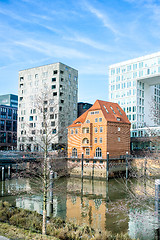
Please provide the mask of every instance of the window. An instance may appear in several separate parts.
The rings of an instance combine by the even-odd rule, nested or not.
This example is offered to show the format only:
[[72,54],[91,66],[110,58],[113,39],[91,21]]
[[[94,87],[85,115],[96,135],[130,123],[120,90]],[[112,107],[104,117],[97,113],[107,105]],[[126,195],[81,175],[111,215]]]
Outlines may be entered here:
[[102,143],[102,138],[101,139],[100,137],[99,142]]
[[51,126],[55,126],[55,121],[52,121],[51,124]]
[[57,74],[58,72],[58,70],[54,70],[53,73],[53,74]]
[[54,114],[51,114],[50,117],[50,119],[54,119]]
[[57,96],[57,92],[55,92],[54,91],[53,96]]
[[98,118],[95,118],[95,122],[98,122]]
[[120,137],[118,137],[118,142],[120,142]]
[[53,107],[50,107],[50,112],[53,112]]
[[75,134],[78,134],[78,129],[75,129]]
[[74,132],[72,128],[71,130],[71,134],[75,133]]
[[56,134],[56,129],[53,129],[52,132],[52,134]]
[[94,141],[94,143],[97,143],[97,138],[95,138]]
[[99,111],[94,111],[90,112],[91,115],[95,114],[99,114]]
[[78,149],[74,148],[72,150],[72,157],[77,157],[77,150]]
[[83,144],[88,144],[89,142],[88,138],[84,138],[82,141]]
[[99,118],[99,122],[102,122],[102,118]]
[[29,119],[29,121],[33,121],[33,116],[30,116]]
[[118,127],[118,131],[120,131],[120,127]]
[[65,72],[62,70],[60,70],[60,74],[63,74]]
[[4,130],[5,128],[5,122],[6,121],[2,120],[0,122],[0,130]]
[[86,127],[82,129],[82,133],[89,133],[89,128],[86,128]]
[[88,148],[85,149],[85,153],[88,157],[90,154],[90,149]]
[[96,148],[95,157],[97,158],[101,158],[102,156],[102,152],[101,148],[97,147],[99,148]]
[[12,122],[10,121],[6,121],[6,131],[12,131]]
[[89,118],[87,121],[86,119],[86,123],[90,123],[90,122]]
[[56,81],[56,78],[52,78],[52,82]]
[[95,127],[94,130],[95,133],[99,132],[98,131],[97,127]]
[[52,89],[56,89],[56,85],[52,85]]
[[117,117],[117,121],[120,121],[121,119]]
[[103,127],[100,127],[100,133],[103,132]]

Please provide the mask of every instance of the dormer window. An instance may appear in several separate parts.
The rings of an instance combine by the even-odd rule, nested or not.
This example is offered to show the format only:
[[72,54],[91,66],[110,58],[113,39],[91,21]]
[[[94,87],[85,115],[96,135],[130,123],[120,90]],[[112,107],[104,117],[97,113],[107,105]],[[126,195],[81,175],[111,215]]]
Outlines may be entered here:
[[90,123],[90,122],[89,118],[87,121],[86,119],[86,123]]
[[121,121],[122,120],[118,117],[117,116],[117,121]]

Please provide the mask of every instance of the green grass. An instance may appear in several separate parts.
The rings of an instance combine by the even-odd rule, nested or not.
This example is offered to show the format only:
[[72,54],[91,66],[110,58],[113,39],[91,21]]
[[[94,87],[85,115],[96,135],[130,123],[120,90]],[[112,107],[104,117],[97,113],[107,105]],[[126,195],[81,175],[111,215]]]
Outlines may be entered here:
[[86,225],[80,226],[76,224],[71,222],[67,222],[59,218],[50,218],[47,224],[47,236],[41,236],[42,222],[42,216],[36,212],[31,211],[18,208],[11,206],[8,202],[4,202],[0,201],[0,235],[13,239],[31,239],[35,240],[39,239],[46,240],[50,239],[67,240],[125,240],[131,240],[128,235],[124,234],[118,234],[114,237],[111,232],[107,231],[100,233],[90,227]]

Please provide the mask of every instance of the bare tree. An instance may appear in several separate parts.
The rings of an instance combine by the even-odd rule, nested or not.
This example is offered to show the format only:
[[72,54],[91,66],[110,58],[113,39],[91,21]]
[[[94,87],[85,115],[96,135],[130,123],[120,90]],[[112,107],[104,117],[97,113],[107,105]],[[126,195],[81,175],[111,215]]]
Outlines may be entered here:
[[[39,184],[37,186],[37,182],[42,181],[43,185],[41,189],[43,196],[43,215],[42,234],[46,234],[47,210],[48,190],[52,188],[53,174],[52,169],[55,168],[55,165],[53,161],[53,157],[58,155],[58,151],[58,147],[59,139],[61,139],[61,146],[65,144],[66,138],[66,130],[65,126],[59,124],[59,117],[57,109],[58,103],[53,97],[50,92],[46,91],[41,93],[34,102],[34,110],[38,119],[36,123],[36,130],[33,126],[33,122],[26,123],[24,128],[23,133],[25,133],[25,139],[27,143],[25,147],[28,149],[28,153],[34,155],[36,161],[32,163],[28,171],[25,172],[26,176],[32,176],[34,183],[35,189],[38,188],[37,190],[40,191]],[[59,167],[56,161],[57,166],[56,167],[57,168]],[[33,150],[34,152],[29,153]]]

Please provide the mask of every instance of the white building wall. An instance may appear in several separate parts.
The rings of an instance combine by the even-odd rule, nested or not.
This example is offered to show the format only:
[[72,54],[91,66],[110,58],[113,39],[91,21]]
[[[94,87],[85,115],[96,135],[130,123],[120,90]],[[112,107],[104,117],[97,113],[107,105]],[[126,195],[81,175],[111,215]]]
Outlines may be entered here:
[[[76,119],[77,115],[77,108],[78,86],[78,71],[61,63],[56,63],[39,67],[23,70],[19,72],[19,83],[18,98],[19,102],[18,111],[19,116],[18,123],[18,149],[20,150],[22,144],[26,150],[27,144],[31,144],[31,150],[34,151],[35,142],[40,142],[40,132],[38,131],[43,131],[42,122],[43,121],[42,114],[38,113],[37,105],[40,105],[39,98],[43,98],[45,93],[48,95],[44,98],[47,102],[46,105],[48,117],[47,121],[50,128],[54,135],[52,142],[54,144],[64,143],[65,145],[67,142],[67,131],[66,127],[72,123]],[[33,141],[28,141],[29,137],[33,137]],[[31,133],[35,130],[35,134]],[[29,126],[33,124],[33,126]]]

